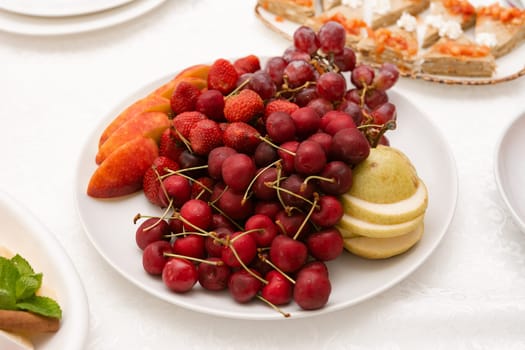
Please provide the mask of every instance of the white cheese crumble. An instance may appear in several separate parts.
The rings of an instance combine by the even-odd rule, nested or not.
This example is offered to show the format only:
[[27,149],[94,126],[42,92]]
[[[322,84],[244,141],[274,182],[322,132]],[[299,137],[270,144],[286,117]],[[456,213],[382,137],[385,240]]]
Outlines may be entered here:
[[447,37],[454,40],[459,38],[463,32],[461,27],[459,23],[458,22],[449,20],[450,21],[445,21],[439,29],[439,35],[442,37]]
[[404,12],[400,18],[396,21],[397,26],[409,32],[414,32],[417,28],[417,21],[415,17],[406,12]]
[[482,32],[477,34],[475,40],[478,45],[484,45],[489,47],[493,47],[497,45],[497,41],[496,36],[494,33]]
[[439,37],[448,37],[451,39],[457,39],[463,32],[463,31],[459,22],[452,20],[444,20],[441,15],[428,15],[425,19],[425,23],[429,26],[436,28],[439,32]]
[[358,8],[364,5],[362,0],[343,0],[342,3],[342,5],[345,5],[352,8]]
[[428,15],[425,19],[425,24],[438,29],[441,27],[444,22],[443,17],[440,15]]
[[382,15],[388,13],[391,9],[391,7],[390,0],[375,0],[373,7],[373,12]]

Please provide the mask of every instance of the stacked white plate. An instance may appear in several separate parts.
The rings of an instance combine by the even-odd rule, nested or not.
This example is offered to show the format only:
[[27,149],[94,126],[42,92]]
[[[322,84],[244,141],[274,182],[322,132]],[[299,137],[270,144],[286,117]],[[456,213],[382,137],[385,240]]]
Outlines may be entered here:
[[29,35],[45,36],[71,34],[90,31],[116,25],[132,19],[144,14],[153,9],[166,0],[44,0],[0,0],[0,31]]

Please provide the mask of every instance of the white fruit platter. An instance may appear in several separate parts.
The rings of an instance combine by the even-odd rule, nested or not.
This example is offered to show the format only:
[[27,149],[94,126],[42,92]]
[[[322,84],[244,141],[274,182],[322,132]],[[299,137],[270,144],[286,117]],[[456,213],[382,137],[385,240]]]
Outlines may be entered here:
[[[397,107],[397,130],[389,132],[390,144],[405,153],[416,167],[419,177],[424,181],[428,189],[428,206],[424,222],[425,232],[421,240],[408,252],[393,258],[378,261],[361,259],[345,251],[336,259],[327,263],[332,284],[332,290],[328,303],[321,309],[306,311],[293,303],[282,307],[293,319],[311,317],[350,307],[384,292],[411,274],[429,258],[444,236],[454,215],[458,191],[457,170],[451,150],[439,130],[422,110],[415,107],[409,100],[394,90],[389,92],[390,101]],[[174,293],[168,289],[159,276],[152,276],[145,272],[141,261],[142,253],[135,241],[137,226],[133,220],[137,213],[148,215],[161,215],[163,210],[149,203],[142,192],[123,197],[105,200],[92,198],[85,193],[91,176],[97,167],[94,160],[96,155],[99,136],[111,120],[126,107],[170,80],[175,74],[169,74],[144,86],[124,97],[110,110],[88,137],[81,153],[77,168],[75,190],[78,213],[87,235],[102,257],[117,271],[132,284],[158,298],[179,307],[211,315],[230,318],[256,320],[272,320],[285,319],[282,315],[262,302],[236,303],[227,291],[210,292],[197,285],[188,293]]]

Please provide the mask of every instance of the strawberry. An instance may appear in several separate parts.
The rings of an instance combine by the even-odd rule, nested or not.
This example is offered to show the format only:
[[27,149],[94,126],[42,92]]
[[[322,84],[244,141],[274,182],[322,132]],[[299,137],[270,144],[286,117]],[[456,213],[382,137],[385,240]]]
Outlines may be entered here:
[[264,103],[261,97],[255,92],[249,89],[244,89],[239,94],[231,96],[225,100],[224,115],[227,121],[232,122],[248,122],[253,119],[264,113]]
[[284,99],[275,99],[277,100],[273,100],[266,105],[264,113],[264,117],[265,119],[272,113],[278,111],[287,112],[285,113],[291,114],[298,109],[300,109],[298,105],[294,103]]
[[180,140],[181,135],[187,140],[189,136],[190,131],[198,121],[202,120],[207,119],[205,115],[199,112],[195,111],[187,111],[189,112],[184,112],[177,115],[173,120],[173,124],[172,135],[176,140]]
[[222,131],[218,123],[210,119],[203,119],[205,120],[198,121],[195,125],[191,130],[189,136],[189,141],[193,150],[195,154],[204,156],[208,154],[212,149],[218,147],[222,145]]
[[223,133],[223,139],[224,145],[233,148],[239,152],[247,153],[249,154],[253,153],[255,149],[260,142],[261,135],[255,128],[248,124],[243,122],[234,122],[228,124],[225,129]]
[[239,75],[236,70],[234,66],[227,60],[221,58],[216,60],[211,66],[208,75],[208,89],[214,89],[219,90],[222,94],[226,95],[232,91],[233,91],[236,86]]
[[175,161],[177,160],[180,154],[184,149],[184,148],[180,146],[176,139],[172,136],[172,131],[168,127],[161,135],[159,145],[159,156],[164,156],[169,158]]
[[173,170],[177,170],[180,168],[177,162],[167,157],[159,156],[154,160],[152,165],[145,173],[143,179],[143,190],[146,197],[151,203],[160,207],[164,206],[159,197],[159,192],[161,189],[161,182],[159,177],[167,173],[167,169]]
[[170,104],[171,108],[175,115],[179,114],[183,112],[190,111],[194,110],[197,99],[201,93],[201,92],[197,87],[190,83],[185,81],[180,81],[177,85],[172,95],[170,100]]
[[243,57],[236,60],[233,64],[239,76],[245,73],[253,73],[261,69],[260,62],[258,57],[254,55],[249,55],[244,57]]

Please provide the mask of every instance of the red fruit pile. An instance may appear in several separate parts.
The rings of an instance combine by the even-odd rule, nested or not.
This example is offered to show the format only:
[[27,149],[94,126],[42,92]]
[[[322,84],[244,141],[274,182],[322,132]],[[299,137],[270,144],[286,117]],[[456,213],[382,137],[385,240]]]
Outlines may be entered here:
[[336,259],[343,251],[343,240],[335,225],[344,213],[338,197],[352,187],[352,169],[369,155],[370,147],[385,141],[384,132],[395,127],[395,106],[389,102],[386,92],[398,79],[396,66],[385,64],[377,71],[366,65],[356,65],[355,53],[344,45],[345,28],[334,22],[327,22],[317,34],[307,27],[299,27],[294,35],[294,45],[281,56],[270,58],[262,69],[258,57],[251,55],[233,62],[220,58],[210,67],[207,90],[201,92],[184,85],[174,91],[170,104],[176,108],[171,129],[161,137],[160,156],[144,179],[145,194],[150,202],[163,208],[166,216],[144,220],[136,232],[137,245],[143,250],[143,266],[148,273],[161,276],[166,286],[176,292],[187,292],[197,284],[208,290],[228,289],[235,300],[242,303],[258,298],[276,306],[295,302],[302,308],[308,310],[321,308],[328,302],[331,285],[325,262]]

